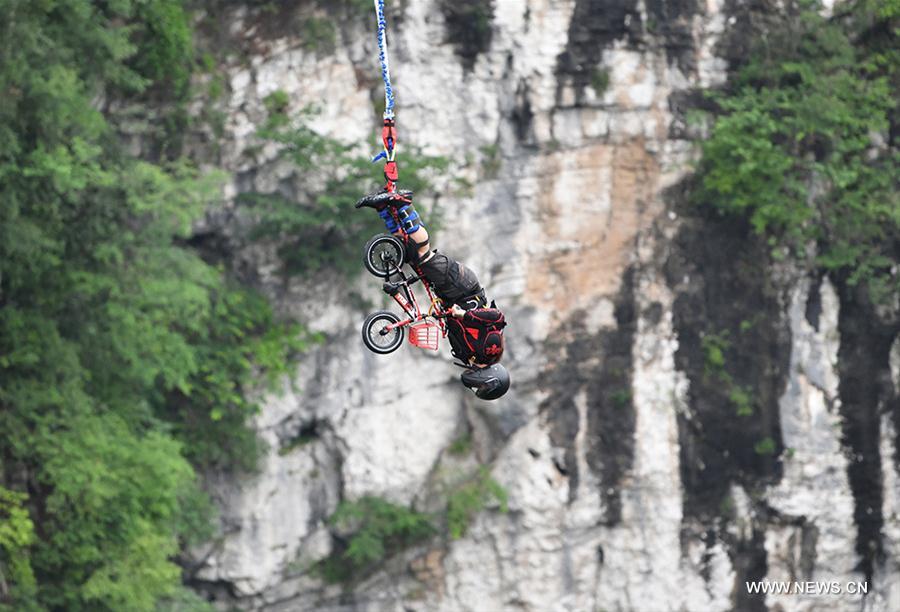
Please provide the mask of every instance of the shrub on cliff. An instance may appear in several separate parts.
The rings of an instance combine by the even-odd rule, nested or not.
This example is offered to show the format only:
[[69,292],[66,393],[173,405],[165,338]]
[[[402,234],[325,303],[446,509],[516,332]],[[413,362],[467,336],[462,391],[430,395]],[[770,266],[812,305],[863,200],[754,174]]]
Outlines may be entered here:
[[317,570],[328,582],[345,582],[372,570],[375,566],[389,556],[432,535],[436,531],[431,519],[428,515],[374,496],[365,496],[354,502],[343,501],[328,522],[338,530],[347,534],[343,544],[334,554],[320,562]]
[[836,7],[841,13],[829,19],[822,16],[818,3],[796,2],[783,23],[760,40],[754,53],[730,80],[726,88],[712,95],[719,108],[711,136],[704,144],[696,198],[727,213],[746,215],[757,232],[768,237],[777,254],[785,247],[802,259],[807,242],[818,243],[818,264],[846,278],[850,284],[866,283],[879,301],[900,292],[900,202],[895,184],[900,171],[900,157],[895,144],[898,89],[897,1],[882,2],[858,2]]
[[460,539],[465,535],[475,515],[482,511],[492,503],[498,504],[501,512],[507,512],[507,492],[498,482],[491,477],[487,467],[482,466],[474,477],[463,483],[452,491],[448,498],[446,517],[448,533],[451,539]]
[[487,466],[480,466],[477,471],[449,490],[446,495],[446,504],[442,512],[430,514],[395,504],[377,496],[365,496],[356,501],[343,501],[329,520],[335,534],[335,547],[330,556],[318,562],[314,569],[329,583],[350,583],[375,571],[383,561],[407,548],[423,542],[439,532],[439,526],[446,526],[442,537],[456,540],[463,537],[477,514],[496,503],[502,513],[507,511],[507,492],[491,475]]

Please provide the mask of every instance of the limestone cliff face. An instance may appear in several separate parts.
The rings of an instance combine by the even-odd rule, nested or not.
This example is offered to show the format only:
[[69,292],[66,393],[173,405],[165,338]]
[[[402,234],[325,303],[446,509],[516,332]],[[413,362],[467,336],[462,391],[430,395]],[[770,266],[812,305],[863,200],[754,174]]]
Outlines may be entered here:
[[[324,276],[286,281],[274,274],[273,254],[235,244],[234,258],[280,306],[329,338],[302,358],[296,389],[268,399],[256,425],[271,448],[255,477],[210,475],[209,485],[221,507],[222,537],[194,554],[191,583],[228,608],[279,610],[889,610],[900,610],[900,494],[896,451],[900,388],[900,346],[845,287],[769,260],[746,227],[687,208],[681,198],[702,128],[688,126],[684,114],[697,89],[726,81],[729,58],[742,51],[739,33],[752,10],[716,1],[496,0],[485,32],[468,32],[441,2],[389,3],[390,38],[401,141],[456,160],[450,174],[476,185],[468,194],[447,177],[437,177],[445,223],[434,243],[477,271],[490,296],[508,312],[508,364],[515,386],[501,401],[482,404],[460,386],[449,358],[406,347],[389,356],[370,355],[356,338],[365,311],[353,306],[352,294],[379,303],[379,285],[372,277],[322,284]],[[361,145],[360,156],[377,150],[375,100],[380,95],[370,20],[303,3],[277,12],[238,6],[220,17],[238,57],[227,65],[225,144],[211,161],[231,174],[226,201],[197,232],[233,239],[238,193],[293,189],[303,178],[254,138],[268,93],[285,90],[295,113],[311,103],[323,110],[314,124],[322,133]],[[429,511],[446,474],[471,469],[480,461],[509,492],[509,512],[484,511],[460,541],[435,540],[390,558],[380,570],[346,588],[326,584],[308,568],[331,552],[335,541],[326,520],[341,500],[373,494]],[[869,595],[769,596],[747,593],[745,580],[868,581]],[[736,416],[730,389],[708,371],[703,349],[721,330],[738,361],[731,385],[752,390],[752,416]],[[335,49],[310,49],[293,23],[310,14],[341,21]],[[468,431],[474,442],[470,457],[455,458],[446,449]],[[399,389],[393,381],[412,374],[415,382]]]

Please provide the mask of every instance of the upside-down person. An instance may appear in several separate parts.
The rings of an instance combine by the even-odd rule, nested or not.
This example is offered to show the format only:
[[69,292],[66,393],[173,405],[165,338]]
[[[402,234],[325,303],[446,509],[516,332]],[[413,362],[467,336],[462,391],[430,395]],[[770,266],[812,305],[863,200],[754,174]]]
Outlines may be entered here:
[[[472,270],[435,249],[431,249],[429,235],[412,204],[412,191],[389,192],[383,191],[362,197],[356,204],[356,208],[367,207],[375,209],[384,221],[388,232],[407,239],[407,259],[418,267],[431,284],[436,296],[450,309],[452,316],[446,320],[453,355],[465,368],[460,380],[480,398],[488,400],[499,398],[508,390],[510,383],[509,374],[500,361],[504,351],[503,329],[506,324],[503,314],[492,301],[489,306],[484,291]],[[384,289],[389,293],[400,289],[387,282]]]

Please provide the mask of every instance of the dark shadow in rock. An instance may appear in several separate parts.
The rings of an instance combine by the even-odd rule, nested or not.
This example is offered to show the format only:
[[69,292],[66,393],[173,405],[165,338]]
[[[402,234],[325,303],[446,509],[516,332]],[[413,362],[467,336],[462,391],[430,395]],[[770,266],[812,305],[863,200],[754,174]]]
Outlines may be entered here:
[[638,45],[641,37],[641,16],[637,0],[577,0],[570,23],[566,47],[557,60],[557,101],[559,101],[562,87],[569,86],[574,87],[576,99],[575,106],[583,104],[584,89],[594,81],[605,49],[611,46],[613,42],[625,38],[632,47]]
[[696,70],[696,54],[693,36],[692,17],[699,12],[697,0],[646,0],[647,18],[645,28],[647,35],[661,38],[668,61],[676,64],[685,75],[692,75]]
[[[666,279],[674,294],[673,321],[679,344],[675,357],[676,367],[689,378],[688,411],[678,415],[681,478],[683,489],[683,540],[696,531],[714,528],[723,518],[730,523],[731,486],[740,485],[753,501],[758,494],[781,478],[782,467],[779,457],[783,450],[780,426],[779,400],[786,386],[791,350],[790,324],[785,314],[786,290],[772,277],[769,248],[743,219],[718,214],[712,207],[686,203],[691,181],[686,181],[668,193],[682,218],[665,265]],[[744,582],[764,578],[767,564],[764,542],[765,526],[754,523],[750,540],[730,536],[724,527],[715,531],[725,544],[735,570],[734,606],[740,610],[765,610],[763,596],[747,593]]]
[[448,41],[454,44],[455,51],[466,71],[471,71],[479,55],[490,49],[493,33],[492,25],[494,8],[494,0],[440,0],[440,9],[444,17]]
[[[575,455],[575,438],[583,427],[586,463],[599,480],[604,509],[603,524],[614,525],[621,521],[620,485],[633,462],[634,450],[635,414],[632,397],[632,347],[636,323],[633,280],[634,271],[630,268],[623,276],[622,286],[615,302],[616,327],[591,333],[585,327],[583,311],[575,313],[568,322],[555,332],[547,347],[549,366],[542,376],[542,386],[551,393],[541,408],[551,426],[550,437],[555,446],[564,450],[563,465],[558,466],[560,473],[569,477],[569,501],[575,501],[581,477]],[[581,423],[577,401],[585,401],[586,423]]]
[[858,529],[856,550],[861,559],[857,569],[865,574],[867,580],[871,582],[875,568],[885,560],[882,529],[884,521],[882,511],[884,494],[883,487],[882,459],[880,449],[882,411],[891,411],[896,425],[898,396],[894,392],[889,363],[891,346],[900,331],[900,323],[895,318],[880,316],[878,309],[872,304],[867,286],[850,286],[845,278],[839,276],[835,281],[840,301],[839,328],[841,341],[838,356],[840,411],[842,418],[842,443],[847,452],[849,484],[854,497],[854,518]]
[[707,520],[716,517],[732,483],[741,484],[748,492],[778,481],[782,471],[778,457],[782,449],[778,401],[785,388],[790,356],[790,328],[784,312],[784,290],[771,278],[769,252],[763,240],[754,235],[748,223],[738,218],[718,215],[711,207],[684,205],[679,212],[683,218],[664,269],[674,294],[673,321],[679,343],[675,366],[690,379],[689,405],[690,417],[679,415],[682,478],[685,489],[685,516]]

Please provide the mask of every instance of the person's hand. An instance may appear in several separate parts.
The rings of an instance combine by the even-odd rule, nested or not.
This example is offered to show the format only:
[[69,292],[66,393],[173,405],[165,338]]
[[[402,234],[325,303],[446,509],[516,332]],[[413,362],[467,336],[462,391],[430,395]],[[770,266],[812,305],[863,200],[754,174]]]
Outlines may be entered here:
[[450,309],[450,313],[457,318],[462,318],[465,314],[466,311],[457,304],[453,303]]

